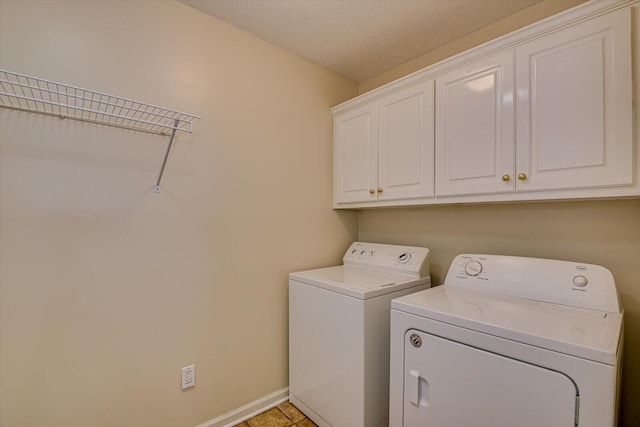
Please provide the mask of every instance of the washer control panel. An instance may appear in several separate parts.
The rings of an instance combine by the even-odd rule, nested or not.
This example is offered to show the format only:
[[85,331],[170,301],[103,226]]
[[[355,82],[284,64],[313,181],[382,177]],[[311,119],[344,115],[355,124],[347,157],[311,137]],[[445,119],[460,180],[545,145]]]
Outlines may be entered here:
[[430,270],[430,253],[428,248],[408,246],[392,245],[374,243],[354,242],[349,248],[343,258],[344,265],[368,270],[382,272],[410,277],[420,278],[429,276]]
[[496,255],[464,254],[457,256],[451,265],[444,284],[491,292],[545,302],[618,313],[620,309],[616,287],[611,272],[602,266],[565,261]]

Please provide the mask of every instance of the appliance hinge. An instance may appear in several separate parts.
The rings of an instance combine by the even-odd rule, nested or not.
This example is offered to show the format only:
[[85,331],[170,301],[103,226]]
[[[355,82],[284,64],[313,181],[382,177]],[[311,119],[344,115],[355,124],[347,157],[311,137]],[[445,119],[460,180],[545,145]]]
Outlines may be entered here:
[[576,395],[575,402],[575,413],[574,422],[576,427],[578,426],[579,422],[579,418],[580,400],[580,396],[578,395]]

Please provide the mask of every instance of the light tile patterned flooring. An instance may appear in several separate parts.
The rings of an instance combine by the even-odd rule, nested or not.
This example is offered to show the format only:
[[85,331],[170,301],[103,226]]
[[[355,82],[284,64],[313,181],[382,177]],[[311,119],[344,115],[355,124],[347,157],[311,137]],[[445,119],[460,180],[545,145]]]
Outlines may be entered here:
[[284,402],[278,406],[264,412],[235,426],[236,427],[318,427],[310,420],[292,404],[288,402]]

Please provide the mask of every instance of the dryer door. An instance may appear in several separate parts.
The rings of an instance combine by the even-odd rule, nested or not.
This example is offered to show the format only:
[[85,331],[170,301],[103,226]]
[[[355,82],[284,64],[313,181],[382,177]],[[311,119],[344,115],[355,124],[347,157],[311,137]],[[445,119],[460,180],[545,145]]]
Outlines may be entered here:
[[564,374],[499,355],[416,330],[408,330],[405,339],[404,390],[404,427],[432,427],[455,426],[491,427],[502,426],[535,427],[573,427],[577,425],[576,415],[577,411],[578,393],[574,382]]

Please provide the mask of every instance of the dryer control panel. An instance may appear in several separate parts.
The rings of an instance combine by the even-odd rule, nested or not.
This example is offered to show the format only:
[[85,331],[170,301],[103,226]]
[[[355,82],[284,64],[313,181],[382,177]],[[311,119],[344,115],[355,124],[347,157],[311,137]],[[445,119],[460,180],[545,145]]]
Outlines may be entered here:
[[343,265],[362,269],[416,278],[428,277],[430,273],[430,253],[428,248],[408,246],[392,245],[374,243],[354,242],[348,249],[343,258]]
[[453,260],[447,275],[444,284],[524,298],[542,302],[597,310],[616,313],[620,313],[620,305],[614,279],[610,271],[602,266],[566,261],[497,255],[475,254],[460,254]]

